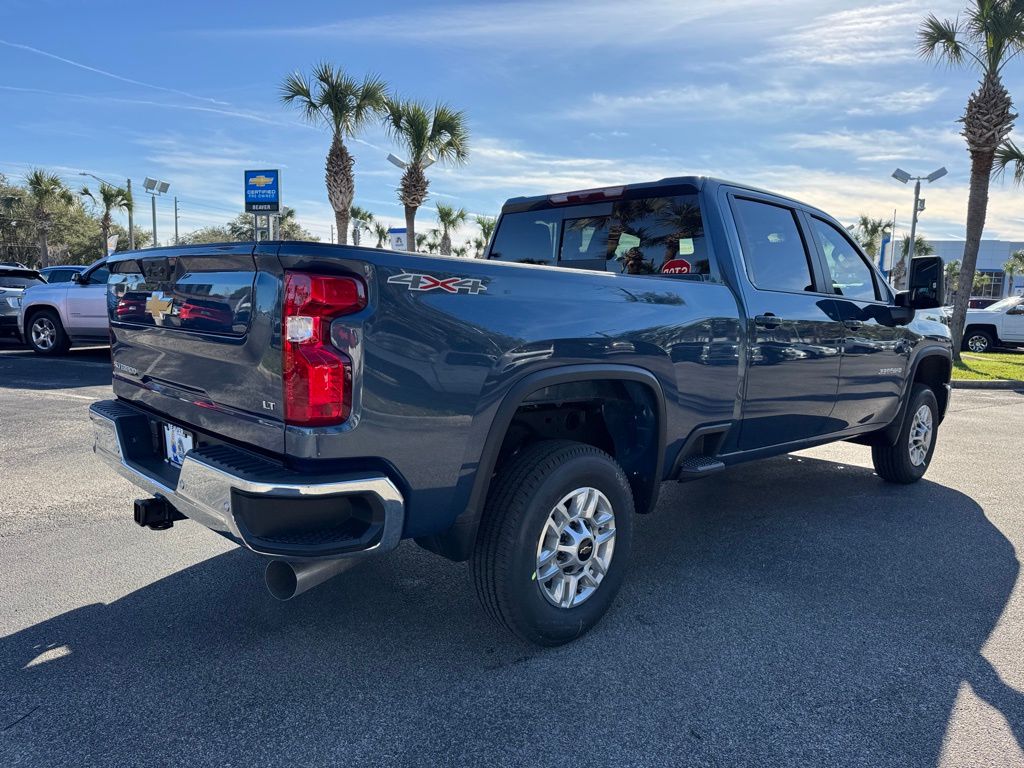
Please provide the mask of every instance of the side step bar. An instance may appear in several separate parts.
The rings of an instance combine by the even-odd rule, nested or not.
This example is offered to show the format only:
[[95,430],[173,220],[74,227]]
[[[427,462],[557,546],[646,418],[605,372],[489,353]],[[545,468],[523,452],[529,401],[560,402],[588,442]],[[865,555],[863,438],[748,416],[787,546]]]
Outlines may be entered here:
[[675,463],[674,476],[680,483],[703,478],[723,470],[727,467],[717,456],[732,425],[731,423],[705,425],[694,429],[679,453]]
[[703,478],[716,473],[725,469],[726,465],[721,461],[713,457],[698,455],[685,458],[679,464],[677,479],[680,483]]

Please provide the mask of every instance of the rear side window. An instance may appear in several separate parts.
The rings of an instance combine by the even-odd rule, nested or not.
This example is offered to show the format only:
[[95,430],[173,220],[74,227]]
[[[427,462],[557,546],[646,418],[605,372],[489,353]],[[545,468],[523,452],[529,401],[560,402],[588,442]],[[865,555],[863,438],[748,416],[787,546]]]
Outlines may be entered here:
[[792,209],[749,199],[735,198],[732,205],[748,274],[752,283],[759,289],[792,292],[815,291],[808,253]]
[[31,276],[26,276],[4,275],[0,274],[0,288],[26,288],[46,282],[39,278]]
[[[676,195],[638,198],[596,204],[572,206],[536,212],[510,213],[502,217],[490,258],[525,263],[540,263],[625,274],[661,275],[699,280],[714,280],[712,261],[705,236],[700,206],[696,195]],[[535,254],[550,246],[558,259],[538,260]]]
[[863,258],[847,237],[832,225],[816,217],[811,217],[811,227],[818,241],[827,264],[834,292],[842,296],[858,300],[873,301],[878,299],[872,271]]
[[560,211],[545,211],[514,213],[501,218],[490,255],[490,259],[520,263],[548,265],[555,263],[555,251],[561,218]]

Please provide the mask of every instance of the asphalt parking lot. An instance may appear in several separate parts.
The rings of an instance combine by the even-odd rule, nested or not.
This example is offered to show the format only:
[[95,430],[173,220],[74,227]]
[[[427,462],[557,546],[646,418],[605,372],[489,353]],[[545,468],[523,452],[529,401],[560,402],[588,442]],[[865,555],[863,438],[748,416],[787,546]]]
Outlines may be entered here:
[[630,576],[612,612],[595,631],[569,647],[544,651],[522,644],[490,625],[476,604],[466,564],[451,564],[408,543],[387,559],[363,565],[289,603],[276,603],[261,586],[261,562],[189,521],[161,533],[136,528],[130,517],[134,488],[93,459],[86,411],[90,401],[110,395],[107,350],[75,350],[67,360],[48,360],[0,343],[0,765],[413,765],[1024,766],[1024,600],[1017,552],[1024,548],[1021,458],[1024,394],[957,391],[927,480],[909,488],[886,485],[872,474],[868,449],[843,443],[740,468],[695,484],[663,486],[658,512],[639,521]]

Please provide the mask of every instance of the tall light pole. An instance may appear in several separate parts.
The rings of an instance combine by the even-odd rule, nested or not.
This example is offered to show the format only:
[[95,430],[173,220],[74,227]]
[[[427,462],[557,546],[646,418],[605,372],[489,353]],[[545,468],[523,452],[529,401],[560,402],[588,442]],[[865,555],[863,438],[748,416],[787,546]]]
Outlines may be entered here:
[[931,183],[946,175],[948,171],[944,166],[925,176],[913,176],[907,172],[898,168],[893,172],[892,177],[905,184],[911,180],[915,180],[914,195],[914,201],[910,237],[907,252],[907,265],[908,269],[914,254],[916,243],[916,229],[919,213],[925,209],[925,200],[920,198],[921,180]]
[[144,188],[147,193],[151,195],[152,211],[153,247],[157,247],[157,230],[156,207],[156,198],[161,195],[167,192],[169,188],[169,183],[164,181],[146,177],[144,181]]
[[[126,186],[128,197],[131,202],[128,208],[128,220],[129,248],[135,250],[135,244],[133,220],[133,216],[134,202],[132,194],[132,180],[126,177]],[[95,179],[110,186],[117,186],[91,173],[81,171],[79,175],[87,176]]]

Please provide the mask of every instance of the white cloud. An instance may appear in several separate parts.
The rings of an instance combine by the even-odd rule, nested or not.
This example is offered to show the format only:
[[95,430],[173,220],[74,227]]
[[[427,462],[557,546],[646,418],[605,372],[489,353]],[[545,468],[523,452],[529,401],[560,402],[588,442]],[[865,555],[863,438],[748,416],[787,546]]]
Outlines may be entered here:
[[[554,45],[561,49],[601,48],[613,45],[620,48],[643,46],[659,40],[688,41],[696,24],[707,34],[713,25],[732,30],[750,9],[764,8],[762,0],[719,0],[713,3],[682,3],[677,0],[645,0],[641,3],[622,3],[615,0],[563,0],[556,2],[527,1],[514,2],[424,7],[395,14],[351,18],[306,26],[218,29],[213,34],[255,35],[345,39],[386,38],[390,41],[407,41],[488,48],[509,47],[518,50]],[[840,5],[836,0],[802,0],[803,6]]]
[[812,14],[812,20],[773,40],[768,52],[750,57],[750,63],[788,63],[811,65],[865,66],[909,59],[916,57],[916,31],[927,14],[934,13],[940,17],[953,16],[963,8],[960,0],[903,0],[820,14]]
[[684,120],[702,121],[721,120],[754,115],[763,121],[790,121],[796,110],[803,113],[826,112],[832,115],[860,116],[886,114],[903,115],[922,111],[935,102],[944,92],[945,88],[923,85],[885,93],[878,83],[859,81],[834,81],[826,86],[809,87],[799,82],[763,82],[754,86],[742,87],[726,82],[704,85],[689,85],[648,90],[635,93],[618,95],[595,93],[582,105],[569,110],[565,116],[580,119],[615,120],[653,114],[673,114]]
[[956,150],[963,150],[963,139],[953,130],[931,129],[911,127],[900,131],[880,129],[866,130],[840,130],[815,133],[796,133],[783,136],[780,141],[790,148],[835,152],[845,154],[860,162],[883,162],[903,160],[914,160],[924,163],[932,161],[939,162]]

